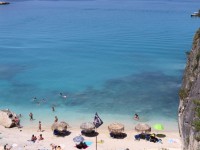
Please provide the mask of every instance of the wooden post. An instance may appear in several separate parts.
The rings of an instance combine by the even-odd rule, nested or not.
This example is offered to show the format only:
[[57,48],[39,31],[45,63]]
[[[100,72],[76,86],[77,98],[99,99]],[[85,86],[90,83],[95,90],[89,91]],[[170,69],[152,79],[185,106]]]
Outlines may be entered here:
[[[96,136],[96,150],[97,150],[97,139],[98,133]],[[96,134],[97,132],[97,127],[96,129]]]

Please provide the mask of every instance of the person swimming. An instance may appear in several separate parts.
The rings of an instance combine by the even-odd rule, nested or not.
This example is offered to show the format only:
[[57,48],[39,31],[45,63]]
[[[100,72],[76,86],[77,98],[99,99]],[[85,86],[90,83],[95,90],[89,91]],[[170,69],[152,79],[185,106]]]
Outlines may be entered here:
[[66,95],[63,95],[63,93],[60,93],[60,96],[64,98],[68,98],[67,97]]

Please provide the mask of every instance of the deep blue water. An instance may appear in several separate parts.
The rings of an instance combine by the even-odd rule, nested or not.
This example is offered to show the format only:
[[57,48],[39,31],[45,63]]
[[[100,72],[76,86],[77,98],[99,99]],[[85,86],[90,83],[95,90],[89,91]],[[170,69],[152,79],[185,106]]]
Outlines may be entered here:
[[[16,1],[12,0],[10,5],[0,6],[0,108],[9,108],[28,117],[28,114],[31,110],[37,116],[41,115],[48,116],[52,105],[56,105],[57,114],[61,118],[67,117],[69,121],[79,121],[86,120],[93,115],[96,111],[102,115],[104,120],[118,119],[120,121],[131,120],[132,115],[137,112],[140,116],[142,121],[149,122],[157,121],[161,119],[169,121],[176,122],[177,118],[178,101],[178,91],[181,84],[182,76],[186,61],[186,57],[185,52],[191,49],[193,35],[200,25],[200,19],[190,17],[191,13],[198,10],[200,2],[196,1],[164,0],[122,0],[87,0],[51,1],[47,0],[39,1]],[[39,105],[35,102],[30,101],[35,96],[39,101],[44,98],[46,101]],[[67,95],[67,101],[59,96],[60,91]],[[53,120],[54,114],[53,114],[45,119]]]

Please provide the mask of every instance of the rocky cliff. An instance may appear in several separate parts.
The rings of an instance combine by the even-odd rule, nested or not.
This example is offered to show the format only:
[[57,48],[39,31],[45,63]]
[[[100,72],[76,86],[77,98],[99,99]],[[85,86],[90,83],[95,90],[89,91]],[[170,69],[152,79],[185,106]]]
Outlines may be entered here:
[[193,40],[193,45],[191,51],[186,53],[187,55],[187,62],[183,78],[183,80],[181,88],[179,92],[179,95],[180,101],[178,113],[179,123],[179,131],[182,139],[183,149],[184,150],[200,150],[200,28],[196,33]]
[[3,127],[10,128],[15,126],[15,125],[12,120],[15,118],[13,117],[17,117],[17,115],[9,110],[0,110],[0,125],[5,126]]

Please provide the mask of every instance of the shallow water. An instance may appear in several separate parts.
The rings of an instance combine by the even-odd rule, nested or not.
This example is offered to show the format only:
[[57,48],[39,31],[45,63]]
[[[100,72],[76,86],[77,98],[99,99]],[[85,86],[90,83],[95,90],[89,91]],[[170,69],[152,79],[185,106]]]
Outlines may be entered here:
[[[10,108],[24,116],[23,123],[29,124],[28,115],[31,110],[36,118],[48,123],[53,121],[54,115],[58,115],[59,119],[67,120],[73,124],[79,124],[84,121],[88,121],[92,120],[96,110],[100,115],[106,124],[115,120],[130,124],[134,123],[131,116],[136,113],[140,114],[141,121],[149,123],[166,122],[171,123],[176,125],[177,120],[178,98],[178,90],[181,84],[182,75],[186,61],[186,57],[185,52],[190,50],[194,33],[199,28],[200,20],[197,18],[191,18],[190,15],[193,11],[197,11],[200,2],[194,1],[172,1],[164,0],[160,1],[150,0],[143,1],[95,0],[59,1],[11,1],[10,5],[0,6],[0,102],[0,108]],[[64,99],[58,95],[62,92],[67,95],[67,99]],[[56,108],[56,114],[50,111],[53,104]],[[37,101],[33,102],[32,97],[37,97]],[[40,103],[44,97],[45,102]]]

